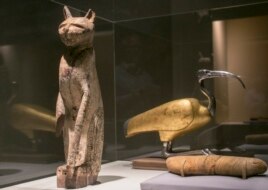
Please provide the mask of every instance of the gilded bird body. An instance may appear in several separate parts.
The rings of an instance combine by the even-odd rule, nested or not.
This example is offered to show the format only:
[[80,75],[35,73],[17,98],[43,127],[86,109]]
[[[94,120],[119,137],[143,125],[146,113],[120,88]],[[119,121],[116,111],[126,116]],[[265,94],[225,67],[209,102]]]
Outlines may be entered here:
[[211,119],[209,112],[205,106],[201,105],[197,99],[191,98],[181,99],[172,101],[159,106],[138,115],[130,119],[127,124],[127,130],[126,137],[130,137],[140,133],[155,131],[158,131],[162,142],[167,142],[172,140],[177,137],[181,136],[191,131],[199,128],[207,124]]
[[[232,73],[224,71],[215,71],[207,70],[203,69],[198,71],[198,81],[200,85],[200,89],[203,94],[208,98],[208,105],[206,106],[202,105],[198,99],[192,98],[187,98],[175,100],[161,105],[131,118],[125,123],[125,136],[130,137],[140,133],[150,132],[155,131],[159,132],[160,140],[163,144],[163,150],[162,152],[164,157],[168,157],[172,151],[172,141],[177,137],[179,137],[191,132],[192,131],[202,127],[209,123],[215,114],[216,106],[216,101],[213,95],[205,88],[204,84],[204,80],[206,79],[218,77],[230,77],[238,79],[244,88],[246,87],[240,77]],[[208,150],[204,150],[205,155],[211,152]]]

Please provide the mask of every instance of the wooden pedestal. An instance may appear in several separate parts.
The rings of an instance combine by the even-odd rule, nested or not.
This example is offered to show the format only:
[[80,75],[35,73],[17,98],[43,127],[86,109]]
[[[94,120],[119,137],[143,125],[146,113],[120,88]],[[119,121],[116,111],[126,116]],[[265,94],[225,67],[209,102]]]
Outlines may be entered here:
[[89,185],[91,185],[95,183],[97,179],[97,176],[93,176],[89,173],[87,171],[85,168],[79,167],[75,169],[74,174],[72,178],[68,178],[67,175],[67,173],[66,166],[61,166],[57,168],[57,187],[60,188],[73,189],[85,187]]

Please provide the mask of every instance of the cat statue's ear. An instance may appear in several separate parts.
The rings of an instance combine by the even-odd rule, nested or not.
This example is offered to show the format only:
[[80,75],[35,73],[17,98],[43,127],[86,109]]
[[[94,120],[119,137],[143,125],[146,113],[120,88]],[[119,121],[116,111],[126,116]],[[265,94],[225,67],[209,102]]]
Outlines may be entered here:
[[66,6],[64,6],[63,12],[65,19],[72,17],[71,13],[68,7]]
[[89,9],[85,16],[87,18],[92,22],[94,22],[95,18],[95,12],[90,9]]

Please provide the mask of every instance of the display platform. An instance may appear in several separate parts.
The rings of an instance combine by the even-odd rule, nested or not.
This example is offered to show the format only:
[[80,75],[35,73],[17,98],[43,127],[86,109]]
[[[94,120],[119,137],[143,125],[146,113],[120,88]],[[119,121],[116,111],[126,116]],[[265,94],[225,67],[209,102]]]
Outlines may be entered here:
[[[98,184],[92,185],[80,189],[99,190],[123,189],[132,190],[140,190],[140,183],[144,181],[157,176],[161,174],[166,173],[165,171],[147,170],[140,170],[132,169],[132,165],[130,161],[116,161],[111,163],[103,164],[102,168],[98,178]],[[56,185],[56,176],[46,178],[33,181],[12,186],[4,188],[2,189],[6,190],[49,190],[58,189]]]
[[268,170],[266,173],[262,175],[251,177],[244,179],[238,177],[222,176],[191,176],[183,177],[170,173],[165,173],[158,176],[152,178],[141,183],[141,190],[164,190],[162,189],[171,190],[176,190],[180,189],[187,190],[268,190]]
[[[129,161],[115,161],[115,162],[104,164],[103,163],[101,171],[99,175],[97,184],[88,186],[80,189],[97,190],[126,189],[129,190],[164,190],[162,189],[175,190],[179,189],[188,190],[250,190],[267,190],[268,178],[268,171],[263,175],[258,176],[249,178],[245,180],[241,178],[236,177],[220,176],[195,176],[181,177],[177,175],[169,173],[165,171],[150,170],[132,169],[132,163]],[[56,185],[56,176],[49,177],[29,182],[3,188],[3,190],[54,190],[59,189]]]
[[53,176],[55,172],[55,168],[59,167],[58,166],[63,164],[62,162],[50,163],[46,164],[36,163],[30,163],[10,162],[0,162],[0,189],[4,187],[10,186],[15,184],[22,183],[28,181],[31,179],[35,180],[40,179],[46,177]]

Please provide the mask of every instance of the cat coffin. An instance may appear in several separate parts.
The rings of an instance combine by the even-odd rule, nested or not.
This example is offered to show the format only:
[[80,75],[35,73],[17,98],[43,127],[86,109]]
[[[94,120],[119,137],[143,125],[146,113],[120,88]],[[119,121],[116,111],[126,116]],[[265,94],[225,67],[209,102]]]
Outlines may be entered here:
[[104,137],[103,132],[104,119],[103,106],[97,73],[95,65],[95,55],[93,47],[94,25],[95,13],[90,9],[85,17],[73,17],[68,9],[65,5],[64,10],[65,20],[59,25],[59,34],[62,41],[67,47],[67,51],[61,58],[59,70],[59,91],[56,108],[56,118],[57,120],[56,131],[58,135],[63,131],[64,148],[66,164],[57,168],[57,186],[60,188],[80,188],[96,182],[98,174],[100,170],[102,155]]

